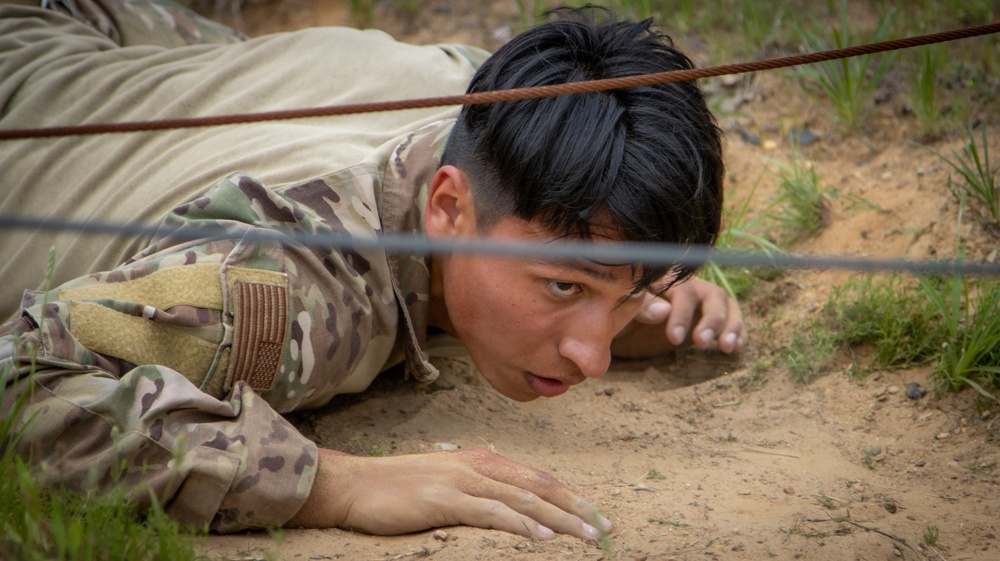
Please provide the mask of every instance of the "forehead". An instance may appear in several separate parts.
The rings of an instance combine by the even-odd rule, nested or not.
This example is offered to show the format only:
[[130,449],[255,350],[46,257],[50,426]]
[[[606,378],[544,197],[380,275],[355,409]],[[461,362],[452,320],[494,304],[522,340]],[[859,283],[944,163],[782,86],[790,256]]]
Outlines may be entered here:
[[[627,283],[632,286],[638,285],[642,272],[642,265],[625,262],[613,262],[597,261],[576,256],[567,251],[566,256],[541,256],[529,258],[529,263],[558,271],[570,272],[585,275],[597,281],[608,283]],[[608,244],[620,240],[613,229],[597,225],[591,233],[592,237],[588,239],[553,232],[534,221],[527,221],[519,218],[508,216],[499,221],[490,232],[488,237],[539,244],[544,244],[549,247],[558,248],[561,242],[591,242],[597,244]]]
[[627,263],[619,264],[607,264],[584,259],[568,257],[564,258],[543,258],[531,258],[530,260],[533,264],[549,268],[582,274],[600,282],[609,283],[626,282],[632,285],[639,280],[640,268],[634,267]]

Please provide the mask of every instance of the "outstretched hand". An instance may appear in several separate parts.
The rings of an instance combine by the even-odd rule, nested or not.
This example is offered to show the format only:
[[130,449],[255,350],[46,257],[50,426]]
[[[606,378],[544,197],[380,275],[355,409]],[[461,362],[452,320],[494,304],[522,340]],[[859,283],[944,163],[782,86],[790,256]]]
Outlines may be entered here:
[[441,526],[464,525],[501,530],[540,540],[553,539],[558,532],[584,539],[598,539],[601,532],[595,525],[610,531],[610,522],[600,516],[592,505],[549,474],[509,460],[484,449],[474,449],[385,457],[359,457],[321,448],[316,479],[311,493],[302,509],[286,525],[292,527],[335,527],[383,535],[402,534]]
[[731,353],[740,351],[744,344],[742,314],[738,303],[719,286],[699,278],[693,278],[672,287],[660,296],[647,295],[641,309],[636,317],[615,339],[612,345],[612,352],[615,356],[633,358],[654,356],[689,343],[699,348],[706,348],[714,343],[722,352]]

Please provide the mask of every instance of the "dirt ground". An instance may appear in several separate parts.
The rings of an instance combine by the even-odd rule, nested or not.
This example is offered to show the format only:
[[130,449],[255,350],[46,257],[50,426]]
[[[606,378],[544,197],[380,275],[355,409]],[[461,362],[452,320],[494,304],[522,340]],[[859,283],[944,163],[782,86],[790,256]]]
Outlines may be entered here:
[[[684,351],[653,361],[616,362],[604,379],[582,385],[563,398],[519,404],[503,398],[474,376],[455,369],[427,388],[388,374],[364,394],[339,398],[324,409],[295,417],[296,425],[322,445],[351,452],[399,454],[439,449],[440,444],[491,448],[509,458],[547,470],[593,501],[615,525],[612,558],[625,560],[894,559],[1000,560],[1000,408],[987,406],[971,391],[910,400],[901,389],[910,381],[929,386],[930,368],[871,373],[862,381],[844,374],[853,360],[865,361],[863,348],[843,359],[834,372],[807,385],[793,383],[784,368],[760,368],[825,302],[830,289],[856,273],[839,271],[790,271],[778,279],[758,285],[743,304],[748,320],[749,347],[737,358],[714,352]],[[958,209],[946,187],[947,166],[917,144],[916,120],[906,112],[906,98],[889,84],[866,131],[845,137],[838,134],[820,106],[802,93],[788,73],[771,72],[732,83],[707,84],[719,96],[744,99],[737,116],[724,116],[729,197],[738,201],[760,180],[752,207],[764,207],[777,182],[768,159],[791,160],[786,131],[806,124],[821,140],[800,150],[813,163],[824,185],[837,190],[828,225],[819,236],[796,245],[796,252],[865,256],[929,258],[954,256]],[[256,559],[270,556],[297,561],[332,559],[408,560],[598,559],[607,554],[596,544],[565,537],[542,543],[494,531],[457,527],[396,537],[376,537],[339,530],[285,530],[278,541],[263,532],[209,537],[202,550],[209,559]],[[410,42],[462,42],[495,48],[518,26],[516,4],[512,1],[426,2],[415,16],[402,15],[378,3],[378,27]],[[315,25],[351,24],[346,0],[287,0],[279,4],[246,4],[242,10],[243,28],[251,35]],[[967,220],[960,232],[969,257],[996,262],[998,238]],[[961,138],[951,134],[931,145],[942,154],[961,147]],[[1000,120],[982,114],[993,146],[1000,146]],[[936,525],[940,535],[933,549],[922,544],[927,525]],[[701,65],[708,61],[702,44],[689,51]],[[761,137],[761,146],[744,141],[739,128]]]

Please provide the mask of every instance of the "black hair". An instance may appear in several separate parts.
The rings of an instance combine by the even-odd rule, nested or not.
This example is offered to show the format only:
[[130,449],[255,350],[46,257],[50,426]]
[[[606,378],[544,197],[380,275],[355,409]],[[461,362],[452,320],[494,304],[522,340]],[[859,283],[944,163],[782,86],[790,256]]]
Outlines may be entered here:
[[[478,227],[486,233],[502,218],[511,216],[538,223],[557,236],[591,239],[595,225],[608,226],[620,241],[713,244],[720,228],[724,169],[719,129],[696,82],[688,81],[599,92],[464,106],[449,139],[442,163],[455,165],[468,176]],[[519,35],[492,55],[477,71],[467,91],[471,93],[619,77],[693,68],[692,60],[674,48],[670,38],[651,30],[652,19],[639,22],[617,21],[609,9],[589,8],[561,11],[559,20],[546,22]],[[649,287],[669,270],[677,274],[675,282],[690,277],[696,266],[643,267],[638,275],[636,288]]]

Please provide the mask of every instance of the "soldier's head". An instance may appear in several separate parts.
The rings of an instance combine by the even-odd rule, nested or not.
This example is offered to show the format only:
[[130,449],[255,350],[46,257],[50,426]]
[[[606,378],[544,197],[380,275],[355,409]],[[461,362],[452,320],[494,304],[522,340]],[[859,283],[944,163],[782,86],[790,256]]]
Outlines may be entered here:
[[[430,193],[427,220],[428,235],[472,235],[540,241],[569,238],[711,245],[717,236],[721,222],[723,167],[719,130],[696,82],[680,82],[610,91],[468,106],[461,111]],[[683,280],[695,272],[689,267],[611,266],[588,262],[562,262],[452,255],[434,262],[443,292],[436,297],[447,305],[447,317],[437,321],[465,342],[480,369],[497,389],[513,398],[528,399],[565,389],[538,377],[569,383],[604,373],[608,365],[610,339],[638,310],[637,290]],[[651,30],[651,22],[617,22],[605,11],[586,9],[521,34],[490,57],[475,74],[468,91],[479,92],[645,74],[692,68],[691,60],[673,48],[670,39]],[[522,383],[515,372],[494,372],[505,367],[529,374]],[[531,356],[509,357],[505,366],[502,354],[514,352]]]

